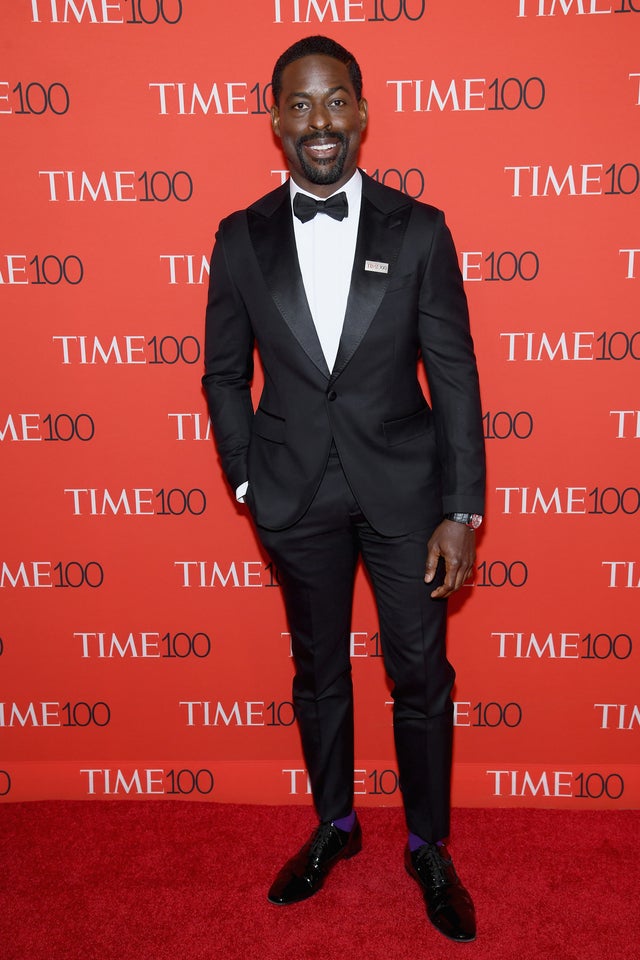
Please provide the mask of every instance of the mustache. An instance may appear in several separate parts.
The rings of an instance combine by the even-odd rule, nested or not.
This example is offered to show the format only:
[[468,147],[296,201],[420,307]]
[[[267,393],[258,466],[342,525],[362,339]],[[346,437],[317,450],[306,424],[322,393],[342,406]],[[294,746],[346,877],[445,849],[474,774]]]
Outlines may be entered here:
[[324,140],[328,137],[336,140],[342,145],[346,143],[347,137],[342,131],[328,131],[324,133],[319,131],[317,132],[301,136],[297,141],[297,144],[300,145],[317,140]]

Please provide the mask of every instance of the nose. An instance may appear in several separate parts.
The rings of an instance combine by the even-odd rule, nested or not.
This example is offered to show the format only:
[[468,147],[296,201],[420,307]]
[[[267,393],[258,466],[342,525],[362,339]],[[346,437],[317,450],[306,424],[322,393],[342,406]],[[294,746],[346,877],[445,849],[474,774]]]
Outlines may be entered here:
[[329,129],[331,125],[331,117],[326,107],[322,104],[315,104],[309,114],[309,126],[316,130],[322,130]]

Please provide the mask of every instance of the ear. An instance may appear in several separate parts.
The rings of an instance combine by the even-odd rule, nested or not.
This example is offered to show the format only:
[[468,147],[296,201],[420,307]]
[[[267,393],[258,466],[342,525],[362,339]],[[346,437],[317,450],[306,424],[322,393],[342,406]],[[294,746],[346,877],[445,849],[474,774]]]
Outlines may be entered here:
[[271,121],[272,129],[275,135],[279,137],[281,136],[280,131],[280,119],[278,107],[275,105],[273,105],[270,110]]
[[366,128],[368,121],[368,101],[362,98],[359,102],[358,106],[360,118],[360,128],[362,132]]

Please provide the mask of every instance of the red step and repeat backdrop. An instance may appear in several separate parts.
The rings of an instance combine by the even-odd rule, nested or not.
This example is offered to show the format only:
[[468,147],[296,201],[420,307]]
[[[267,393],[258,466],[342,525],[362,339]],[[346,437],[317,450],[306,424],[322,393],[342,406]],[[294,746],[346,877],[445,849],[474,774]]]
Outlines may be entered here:
[[[203,318],[211,245],[219,219],[281,183],[286,171],[268,122],[270,68],[280,52],[301,35],[326,32],[357,53],[372,114],[361,165],[377,179],[444,208],[454,234],[469,297],[482,381],[489,466],[488,506],[474,581],[451,604],[449,646],[457,670],[454,805],[483,806],[637,807],[640,803],[640,620],[640,313],[640,0],[219,0],[11,0],[1,11],[0,105],[2,242],[0,252],[2,477],[0,571],[0,795],[3,799],[165,797],[247,802],[308,803],[307,781],[290,703],[291,658],[277,575],[220,475],[201,387]],[[389,704],[372,597],[359,576],[351,641],[357,697],[356,799],[363,804],[399,804]]]

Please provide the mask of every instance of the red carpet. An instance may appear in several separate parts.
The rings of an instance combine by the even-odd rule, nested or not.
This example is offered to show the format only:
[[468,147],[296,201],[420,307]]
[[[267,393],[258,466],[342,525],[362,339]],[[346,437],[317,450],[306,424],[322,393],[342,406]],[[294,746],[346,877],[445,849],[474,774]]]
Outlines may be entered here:
[[445,941],[427,922],[420,893],[401,865],[404,836],[400,809],[361,810],[364,844],[361,855],[337,866],[324,889],[312,900],[286,909],[268,905],[264,895],[280,862],[304,840],[313,824],[310,810],[298,807],[225,806],[212,803],[120,802],[40,802],[0,806],[0,957],[4,960],[267,960],[449,960],[636,960],[640,955],[640,872],[638,866],[640,812],[479,810],[455,810],[451,848],[460,873],[477,901],[479,936],[474,944],[460,945]]

